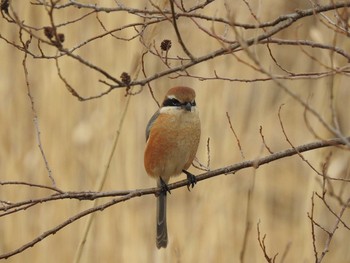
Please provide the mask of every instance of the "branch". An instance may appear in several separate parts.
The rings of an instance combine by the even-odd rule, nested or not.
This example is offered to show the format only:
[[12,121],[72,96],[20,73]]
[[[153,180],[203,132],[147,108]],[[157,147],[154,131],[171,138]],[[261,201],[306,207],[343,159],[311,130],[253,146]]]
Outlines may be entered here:
[[[202,9],[214,1],[210,0],[205,1],[190,8],[186,11],[183,7],[184,13],[175,13],[175,10],[159,10],[156,8],[152,10],[131,8],[121,4],[117,3],[115,7],[109,8],[100,6],[96,4],[85,4],[75,0],[71,0],[67,3],[59,5],[57,1],[53,3],[48,1],[38,0],[32,5],[41,5],[47,8],[52,28],[62,27],[66,24],[61,24],[55,25],[53,22],[53,10],[57,10],[71,7],[75,7],[86,10],[87,14],[71,21],[71,23],[80,22],[91,14],[101,12],[124,12],[144,18],[143,23],[133,23],[113,29],[109,31],[91,38],[73,48],[64,48],[57,40],[53,41],[39,36],[36,32],[41,32],[45,28],[36,28],[27,24],[11,9],[13,17],[11,21],[38,41],[38,45],[43,44],[56,47],[59,52],[54,56],[48,56],[43,54],[40,47],[41,54],[37,56],[30,50],[25,51],[13,42],[0,35],[0,38],[21,51],[27,53],[35,58],[46,59],[56,59],[63,56],[69,56],[77,62],[81,63],[92,70],[97,72],[107,79],[113,81],[108,85],[104,80],[100,80],[100,82],[109,86],[108,90],[97,95],[84,98],[83,100],[99,98],[107,94],[115,88],[125,88],[127,85],[102,68],[94,64],[77,54],[73,54],[74,51],[90,42],[103,37],[112,35],[112,32],[120,31],[130,28],[134,28],[137,32],[133,37],[124,39],[128,41],[138,36],[142,38],[142,32],[147,26],[169,20],[168,16],[172,16],[174,26],[180,45],[185,52],[192,59],[176,58],[180,65],[156,73],[143,79],[135,80],[128,84],[128,87],[140,85],[143,86],[159,78],[173,74],[183,72],[192,67],[203,62],[213,59],[217,57],[242,50],[242,46],[236,40],[225,47],[209,52],[202,56],[194,58],[184,45],[179,31],[177,28],[176,20],[181,16],[191,19],[203,20],[203,22],[222,23],[226,26],[237,27],[242,27],[246,29],[253,29],[263,28],[264,32],[255,37],[243,41],[247,47],[262,43],[275,42],[271,37],[287,28],[295,22],[303,18],[349,6],[350,1],[328,4],[307,9],[297,10],[296,12],[280,16],[269,22],[260,22],[257,24],[242,24],[220,18],[211,17],[195,13],[193,11]],[[333,47],[323,44],[306,41],[277,40],[278,44],[289,45],[304,45],[331,50],[349,59],[349,54],[345,51],[337,47]],[[343,72],[345,69],[340,68],[324,73],[317,73],[295,74],[288,76],[282,76],[282,78],[290,79],[306,77],[322,77]],[[78,93],[71,93],[80,99]],[[136,30],[141,25],[142,31]],[[272,80],[270,77],[262,80]],[[229,81],[236,81],[232,77]],[[278,76],[274,76],[274,80],[278,78]],[[57,32],[54,32],[56,38]]]
[[265,243],[266,233],[261,239],[260,226],[260,220],[257,224],[257,237],[259,245],[263,252],[265,258],[267,262],[271,263],[275,263],[275,260],[278,254],[279,253],[275,254],[273,258],[268,255],[267,250]]
[[172,15],[172,20],[173,26],[175,30],[178,40],[183,50],[192,61],[196,60],[195,59],[195,58],[190,52],[187,48],[183,41],[177,25],[176,19],[176,15],[174,5],[174,0],[170,0],[170,4]]
[[[339,213],[340,214],[334,214],[336,217],[337,218],[331,230],[326,232],[328,236],[324,244],[324,247],[318,258],[316,253],[316,261],[317,263],[321,263],[324,258],[325,255],[329,252],[329,248],[332,241],[335,233],[338,228],[339,228],[339,224],[342,223],[344,224],[341,218],[346,210],[350,203],[350,197],[342,208]],[[324,198],[319,196],[323,201],[324,199]],[[333,210],[332,213],[334,213]]]
[[[162,188],[147,188],[145,189],[141,189],[121,191],[101,192],[69,192],[56,194],[45,198],[30,200],[17,204],[10,204],[4,203],[0,210],[5,211],[23,205],[27,208],[37,204],[60,199],[94,200],[98,198],[110,196],[121,196],[98,206],[82,211],[53,228],[43,233],[39,236],[31,241],[25,244],[19,248],[7,253],[0,255],[0,259],[6,259],[23,251],[31,247],[70,224],[85,216],[98,211],[102,211],[107,208],[118,203],[126,201],[133,198],[148,195],[157,195],[161,192]],[[204,173],[200,175],[196,176],[197,182],[220,175],[229,174],[234,174],[238,171],[243,169],[252,167],[256,169],[260,166],[280,159],[295,155],[299,153],[327,147],[346,144],[342,139],[336,138],[338,139],[332,139],[314,142],[281,151],[256,160],[250,160]],[[185,179],[168,185],[168,189],[171,190],[186,186],[189,182]]]
[[344,57],[349,61],[350,61],[350,54],[349,54],[344,50],[339,47],[331,45],[324,44],[308,40],[291,40],[275,38],[269,38],[271,39],[264,40],[260,42],[261,44],[270,43],[281,45],[293,45],[298,46],[302,45],[305,46],[309,46],[312,48],[317,48],[329,50],[333,51]]
[[27,94],[29,98],[33,117],[33,121],[36,133],[38,146],[40,150],[41,155],[45,164],[45,167],[48,173],[48,176],[51,181],[54,188],[56,187],[56,184],[48,161],[42,144],[41,137],[41,130],[40,132],[38,117],[37,112],[35,108],[34,98],[31,93],[31,87],[30,85],[27,64],[27,59],[28,53],[26,52],[31,42],[32,38],[30,35],[30,39],[25,43],[22,39],[22,35],[20,31],[20,38],[23,48],[25,51],[24,57],[22,63],[23,68],[25,77],[25,81],[27,89]]
[[[253,37],[245,41],[245,45],[248,47],[267,39],[293,24],[293,23],[302,18],[313,15],[318,13],[327,11],[348,6],[350,5],[350,2],[341,2],[343,3],[332,4],[309,9],[302,10],[298,10],[297,12],[286,15],[281,16],[270,24],[278,25],[268,31],[256,37]],[[149,82],[164,76],[169,75],[175,72],[182,71],[202,62],[213,59],[213,58],[230,53],[241,47],[241,43],[235,42],[227,47],[221,48],[215,51],[203,56],[197,58],[185,64],[166,70],[159,72],[154,75],[149,77],[142,80],[131,82],[130,85],[140,85],[142,86]]]

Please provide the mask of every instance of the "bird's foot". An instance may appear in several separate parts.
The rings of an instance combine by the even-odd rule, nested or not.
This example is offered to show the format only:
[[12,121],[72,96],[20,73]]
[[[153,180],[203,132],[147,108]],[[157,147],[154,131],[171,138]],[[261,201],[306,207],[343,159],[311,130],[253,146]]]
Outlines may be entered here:
[[166,195],[167,193],[171,194],[170,189],[169,190],[168,186],[160,176],[160,182],[161,194],[162,194]]
[[182,171],[187,175],[187,178],[188,182],[187,187],[190,192],[190,185],[193,189],[194,186],[197,182],[196,176],[195,176],[189,172],[185,170]]

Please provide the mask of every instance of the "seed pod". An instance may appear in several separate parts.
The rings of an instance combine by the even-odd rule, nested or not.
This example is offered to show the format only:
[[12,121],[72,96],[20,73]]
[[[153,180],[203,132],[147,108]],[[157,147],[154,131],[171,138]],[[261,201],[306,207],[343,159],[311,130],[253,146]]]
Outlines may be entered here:
[[129,74],[125,72],[123,72],[120,77],[123,83],[127,85],[129,85],[131,81],[131,78]]
[[168,51],[171,47],[172,45],[171,40],[166,39],[162,41],[160,46],[163,51]]

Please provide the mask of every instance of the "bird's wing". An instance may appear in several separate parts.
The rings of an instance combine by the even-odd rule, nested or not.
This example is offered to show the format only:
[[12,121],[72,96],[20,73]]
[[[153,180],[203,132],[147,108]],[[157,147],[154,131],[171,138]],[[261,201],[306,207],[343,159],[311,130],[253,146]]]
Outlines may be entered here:
[[159,110],[157,111],[156,111],[149,121],[146,128],[146,141],[148,140],[151,128],[152,128],[152,126],[157,118],[158,118],[159,114]]

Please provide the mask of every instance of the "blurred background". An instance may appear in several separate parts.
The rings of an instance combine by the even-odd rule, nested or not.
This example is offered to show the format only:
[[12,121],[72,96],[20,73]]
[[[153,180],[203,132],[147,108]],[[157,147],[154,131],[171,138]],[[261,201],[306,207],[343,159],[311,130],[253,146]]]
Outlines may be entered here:
[[[150,195],[132,199],[116,205],[96,214],[82,253],[81,262],[266,262],[258,241],[257,223],[259,223],[261,238],[266,234],[265,245],[270,258],[277,254],[276,262],[314,262],[313,238],[311,232],[310,211],[313,192],[322,193],[322,180],[298,155],[276,161],[255,169],[249,169],[199,182],[191,192],[184,188],[173,190],[168,199],[168,223],[169,243],[167,249],[157,250],[155,244],[155,197]],[[139,94],[128,97],[124,89],[116,89],[101,98],[82,102],[68,92],[63,82],[59,79],[54,60],[33,58],[28,55],[27,64],[30,87],[35,105],[43,148],[58,188],[64,191],[94,191],[106,167],[117,132],[121,135],[102,191],[141,189],[155,186],[155,181],[146,175],[143,165],[143,153],[145,145],[145,128],[149,119],[158,107],[147,86],[132,88]],[[308,127],[304,117],[304,107],[288,95],[272,81],[241,81],[207,80],[191,77],[177,77],[174,73],[151,82],[155,97],[160,103],[168,88],[178,85],[191,86],[196,92],[202,127],[202,136],[197,156],[200,162],[206,165],[208,160],[207,141],[210,137],[210,170],[268,155],[259,132],[261,126],[266,143],[274,153],[290,147],[281,129],[278,112],[282,104],[281,119],[288,137],[295,146],[318,140]],[[52,186],[39,149],[22,63],[24,54],[3,39],[19,44],[19,28],[1,18],[0,23],[1,32],[0,47],[0,181],[21,181]],[[0,255],[14,250],[76,214],[93,206],[91,201],[64,200],[46,203],[0,218]],[[350,93],[348,76],[339,74],[320,78],[300,78],[281,81],[303,100],[308,102],[328,123],[332,125],[332,104],[343,135],[349,134],[348,102]],[[137,37],[127,42],[108,35],[93,41],[77,50],[75,54],[102,68],[118,79],[122,72],[128,72],[132,78],[142,79],[143,75],[139,70],[144,47]],[[10,258],[6,262],[73,262],[87,221],[84,217],[27,250]],[[283,68],[295,73],[323,72],[332,68],[343,67],[348,63],[344,58],[327,50],[298,46],[270,45],[273,55]],[[105,31],[99,21],[109,30],[129,24],[143,21],[143,18],[124,12],[100,13],[58,28],[65,36],[64,47],[71,48]],[[243,51],[206,61],[188,70],[193,76],[214,77],[214,71],[221,77],[253,80],[264,76],[241,60],[254,64]],[[276,37],[288,39],[305,39],[328,45],[335,45],[349,52],[348,38],[326,26],[323,18],[313,16],[298,21]],[[63,76],[81,96],[87,97],[99,94],[108,88],[97,81],[103,77],[70,57],[63,57],[58,60]],[[349,172],[349,152],[342,149],[330,147],[303,154],[319,172],[331,153],[327,175],[337,178],[346,178]],[[222,47],[222,43],[204,33],[189,18],[182,18],[177,21],[184,40],[191,53],[199,57]],[[311,7],[310,1],[248,1],[260,21],[271,21],[284,14]],[[197,13],[226,19],[234,17],[236,22],[256,24],[244,1],[215,1]],[[157,46],[166,38],[172,41],[169,57],[184,56],[170,21],[147,27],[143,35],[145,43]],[[13,1],[12,8],[25,23],[41,29],[49,24],[49,17],[44,7],[31,5],[29,1]],[[322,262],[350,262],[349,231],[340,225]],[[16,202],[46,196],[54,192],[25,186],[3,184],[0,188],[0,201]],[[256,45],[250,49],[265,68],[277,75],[286,74],[272,60],[266,45]],[[315,197],[314,219],[326,229],[331,230],[337,218]],[[71,7],[54,11],[55,24],[60,24],[86,14],[89,10]],[[144,68],[148,77],[167,68],[159,58],[148,53],[144,58]],[[335,137],[320,124],[315,117],[307,114],[310,125],[322,139]],[[212,22],[201,21],[201,25],[217,32],[235,40],[232,30]],[[349,198],[349,187],[342,181],[332,182],[332,190],[344,199]],[[117,1],[130,8],[153,9],[149,1]],[[315,228],[317,251],[323,251],[327,238],[326,232]],[[264,31],[237,29],[244,38],[256,36]],[[135,32],[132,28],[114,33],[121,38],[131,37]],[[342,207],[333,197],[327,197],[334,210],[338,214]],[[228,121],[228,113],[242,148],[243,157]],[[56,48],[43,45],[42,49],[49,55],[55,55]],[[103,7],[116,7],[116,1],[103,1]],[[170,9],[166,1],[153,2],[160,7]],[[343,222],[350,222],[349,212],[345,210]],[[186,7],[195,6],[199,1],[186,1]],[[32,30],[38,36],[45,38],[43,30]],[[40,54],[34,40],[31,48],[36,54]],[[193,167],[189,170],[196,175],[203,172]],[[119,125],[126,106],[126,120]],[[334,19],[336,12],[332,11],[326,15]],[[99,199],[99,205],[111,199]],[[184,175],[172,181],[184,179]],[[318,1],[323,5],[329,1]],[[24,41],[29,35],[23,34]]]

